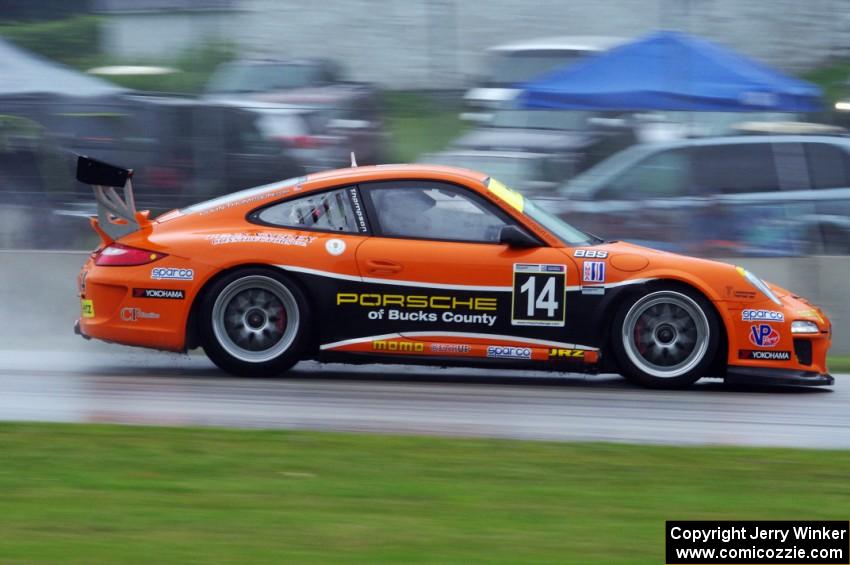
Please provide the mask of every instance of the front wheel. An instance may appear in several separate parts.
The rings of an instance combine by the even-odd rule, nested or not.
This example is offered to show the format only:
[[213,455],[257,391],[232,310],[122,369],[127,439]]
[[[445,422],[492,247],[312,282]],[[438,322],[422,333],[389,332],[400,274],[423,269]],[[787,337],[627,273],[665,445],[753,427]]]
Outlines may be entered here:
[[217,366],[238,376],[269,376],[281,374],[300,360],[308,340],[310,321],[310,314],[306,299],[297,286],[279,274],[261,268],[252,268],[238,271],[225,276],[214,283],[204,295],[200,311],[200,332],[202,345],[206,353]]
[[716,313],[709,302],[701,295],[691,290],[670,288],[653,291],[626,303],[619,310],[614,320],[612,340],[613,350],[624,376],[642,385],[653,388],[685,388],[707,374],[717,353],[720,340],[720,327]]

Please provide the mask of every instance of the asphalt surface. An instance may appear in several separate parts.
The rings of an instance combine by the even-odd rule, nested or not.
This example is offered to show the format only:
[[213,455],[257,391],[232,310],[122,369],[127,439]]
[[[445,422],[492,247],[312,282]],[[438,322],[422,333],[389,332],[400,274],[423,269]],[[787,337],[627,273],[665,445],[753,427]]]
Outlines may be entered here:
[[0,351],[0,421],[98,422],[357,431],[558,440],[591,440],[673,444],[718,444],[850,448],[850,376],[838,377],[836,386],[829,389],[734,388],[708,380],[687,391],[655,391],[639,389],[616,377],[371,365],[355,367],[302,363],[285,379],[239,379],[222,374],[203,356],[170,355],[118,347],[116,353],[83,350],[70,352]]

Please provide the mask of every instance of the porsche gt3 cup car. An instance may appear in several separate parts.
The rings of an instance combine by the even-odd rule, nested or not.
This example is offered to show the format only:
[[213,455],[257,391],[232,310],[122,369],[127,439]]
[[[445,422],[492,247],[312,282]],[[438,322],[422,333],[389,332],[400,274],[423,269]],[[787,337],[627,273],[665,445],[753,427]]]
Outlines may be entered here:
[[99,215],[91,223],[103,240],[78,275],[82,314],[75,331],[86,337],[170,351],[183,351],[200,346],[221,369],[244,376],[280,375],[300,360],[476,365],[561,371],[615,372],[648,387],[684,387],[703,377],[800,385],[832,385],[825,361],[831,338],[831,323],[818,307],[736,266],[657,251],[622,242],[606,242],[573,228],[486,174],[456,168],[422,165],[354,167],[291,179],[231,194],[152,218],[134,209],[131,171],[80,157],[77,178],[94,186]]

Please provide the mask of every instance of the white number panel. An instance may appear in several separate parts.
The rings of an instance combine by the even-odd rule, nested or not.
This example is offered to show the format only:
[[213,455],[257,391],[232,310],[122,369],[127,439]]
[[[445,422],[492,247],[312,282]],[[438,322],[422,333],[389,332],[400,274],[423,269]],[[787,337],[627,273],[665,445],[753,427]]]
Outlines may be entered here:
[[514,265],[513,277],[512,310],[511,324],[518,326],[556,326],[563,327],[565,323],[565,308],[566,266],[555,264],[528,264],[518,263]]

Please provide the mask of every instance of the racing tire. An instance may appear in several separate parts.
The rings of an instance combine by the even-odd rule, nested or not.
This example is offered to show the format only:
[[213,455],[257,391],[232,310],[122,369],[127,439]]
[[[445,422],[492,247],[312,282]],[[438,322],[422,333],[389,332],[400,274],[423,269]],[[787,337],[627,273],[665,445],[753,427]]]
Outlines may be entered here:
[[708,374],[711,369],[721,342],[721,329],[718,316],[711,304],[704,296],[687,287],[659,287],[626,301],[618,310],[613,320],[611,340],[613,353],[623,376],[636,383],[649,388],[668,389],[686,388]]
[[301,359],[310,339],[312,320],[307,298],[298,286],[279,273],[261,268],[246,268],[226,275],[215,281],[204,294],[199,311],[199,333],[202,347],[209,358],[220,368],[234,375],[249,377],[264,377],[281,375]]

